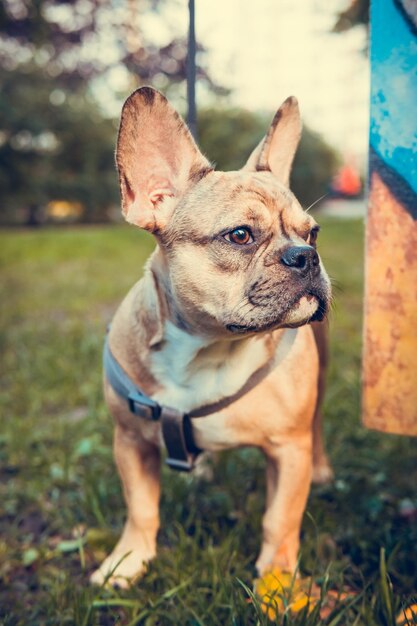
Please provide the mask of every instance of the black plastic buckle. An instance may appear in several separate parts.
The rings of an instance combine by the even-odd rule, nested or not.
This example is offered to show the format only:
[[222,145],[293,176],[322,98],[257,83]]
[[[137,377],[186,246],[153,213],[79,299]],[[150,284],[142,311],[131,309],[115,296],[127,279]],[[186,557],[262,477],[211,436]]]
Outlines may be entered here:
[[128,402],[130,411],[135,414],[147,420],[152,421],[159,421],[161,414],[161,408],[159,404],[155,401],[151,399],[136,392],[131,392],[128,396]]

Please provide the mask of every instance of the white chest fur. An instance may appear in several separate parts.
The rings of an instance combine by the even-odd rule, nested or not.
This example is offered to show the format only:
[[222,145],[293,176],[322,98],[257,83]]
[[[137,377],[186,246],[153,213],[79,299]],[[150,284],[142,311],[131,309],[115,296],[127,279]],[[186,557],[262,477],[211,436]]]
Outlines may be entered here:
[[267,361],[269,356],[263,338],[253,337],[232,341],[211,341],[205,338],[190,335],[167,321],[165,325],[164,342],[163,347],[152,356],[151,371],[163,388],[154,396],[157,401],[185,412],[216,401],[223,397],[233,395],[241,388],[253,372]]

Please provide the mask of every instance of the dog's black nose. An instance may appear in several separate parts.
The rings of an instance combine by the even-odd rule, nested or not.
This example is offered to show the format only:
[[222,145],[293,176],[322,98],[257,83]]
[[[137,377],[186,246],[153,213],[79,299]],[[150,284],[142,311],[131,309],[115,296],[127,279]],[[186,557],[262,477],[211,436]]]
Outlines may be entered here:
[[285,265],[299,271],[306,273],[310,271],[314,273],[318,273],[320,263],[318,254],[312,246],[290,246],[285,249],[281,257],[281,262]]

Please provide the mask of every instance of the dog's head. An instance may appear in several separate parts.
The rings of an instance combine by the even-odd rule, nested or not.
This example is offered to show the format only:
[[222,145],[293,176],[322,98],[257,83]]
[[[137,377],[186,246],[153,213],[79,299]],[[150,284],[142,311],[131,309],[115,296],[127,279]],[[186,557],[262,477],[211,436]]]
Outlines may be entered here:
[[123,213],[128,221],[153,233],[159,244],[158,257],[163,285],[171,315],[192,332],[229,337],[283,327],[298,326],[324,317],[330,301],[330,283],[316,250],[318,226],[313,218],[304,211],[288,187],[290,171],[301,133],[301,124],[296,98],[288,98],[277,112],[267,133],[241,170],[233,172],[216,172],[199,150],[185,124],[163,95],[147,86],[132,93],[123,107],[116,157],[120,181]]

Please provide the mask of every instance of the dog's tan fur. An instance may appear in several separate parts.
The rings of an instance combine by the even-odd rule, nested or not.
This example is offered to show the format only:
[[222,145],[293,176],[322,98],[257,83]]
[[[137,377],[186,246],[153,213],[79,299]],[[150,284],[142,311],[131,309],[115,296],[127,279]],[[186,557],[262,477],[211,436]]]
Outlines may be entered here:
[[[289,174],[301,131],[297,102],[291,97],[280,108],[266,136],[239,172],[215,172],[196,146],[186,126],[160,93],[145,87],[131,95],[123,109],[117,152],[123,211],[128,221],[155,234],[158,245],[149,261],[143,279],[133,287],[114,317],[109,338],[112,352],[129,375],[145,392],[161,403],[185,412],[238,392],[253,372],[280,353],[277,365],[262,382],[223,411],[192,421],[196,445],[208,451],[253,444],[263,450],[267,458],[267,502],[263,525],[263,542],[257,564],[260,573],[274,565],[293,571],[296,566],[300,526],[312,475],[312,425],[317,399],[319,358],[309,322],[319,307],[326,308],[330,297],[329,281],[322,266],[302,278],[280,261],[287,246],[306,246],[312,240],[315,220],[303,211],[288,187]],[[159,517],[160,425],[132,416],[126,405],[105,380],[105,397],[115,421],[114,451],[128,509],[128,520],[118,545],[91,578],[100,584],[119,562],[109,582],[124,585],[143,572],[144,566],[155,554]],[[248,247],[229,242],[229,232],[241,225],[250,228],[254,240]],[[316,465],[326,467],[325,455],[318,446]],[[279,352],[287,341],[286,353]]]

